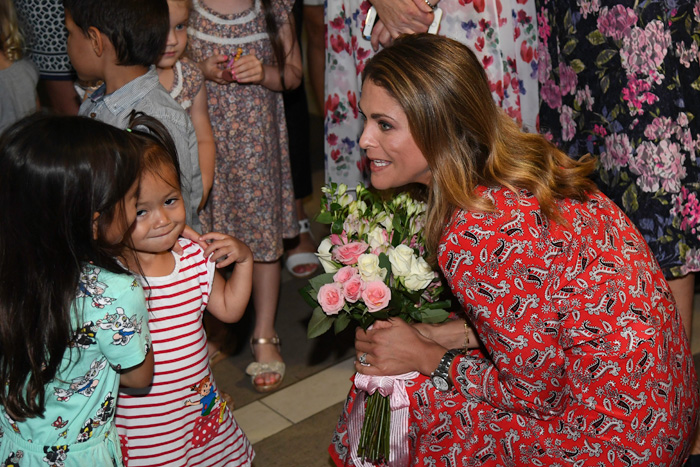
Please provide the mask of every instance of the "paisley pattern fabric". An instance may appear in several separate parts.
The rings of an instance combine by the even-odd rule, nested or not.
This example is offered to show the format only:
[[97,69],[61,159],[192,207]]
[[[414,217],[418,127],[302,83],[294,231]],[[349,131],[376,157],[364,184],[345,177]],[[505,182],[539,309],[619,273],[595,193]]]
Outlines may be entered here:
[[[438,6],[444,11],[438,34],[457,40],[469,46],[484,66],[495,102],[525,128],[535,129],[538,109],[538,87],[536,70],[537,33],[534,0],[441,0]],[[365,19],[371,4],[366,0],[336,0],[326,2],[326,70],[325,135],[326,178],[328,182],[344,183],[353,189],[361,182],[367,183],[367,160],[358,145],[363,126],[357,104],[360,98],[362,72],[366,63],[374,54],[370,42],[361,35]]]
[[[443,234],[437,257],[448,283],[480,337],[482,349],[457,358],[451,369],[455,388],[441,394],[425,376],[411,382],[407,389],[411,401],[409,430],[412,466],[501,466],[508,465],[605,466],[610,465],[679,466],[687,456],[691,437],[697,422],[698,386],[690,349],[666,281],[641,235],[617,206],[602,194],[593,195],[588,202],[562,201],[559,208],[566,223],[555,224],[542,217],[537,200],[528,192],[515,193],[500,188],[481,188],[480,193],[495,204],[495,213],[456,211]],[[352,465],[347,452],[347,418],[357,394],[353,388],[329,450],[337,465]]]
[[626,1],[538,0],[539,24],[539,77],[541,88],[540,122],[542,129],[573,157],[589,153],[599,157],[600,163],[595,179],[602,191],[621,207],[639,229],[669,279],[700,270],[700,201],[700,164],[697,159],[700,148],[700,53],[700,1]]

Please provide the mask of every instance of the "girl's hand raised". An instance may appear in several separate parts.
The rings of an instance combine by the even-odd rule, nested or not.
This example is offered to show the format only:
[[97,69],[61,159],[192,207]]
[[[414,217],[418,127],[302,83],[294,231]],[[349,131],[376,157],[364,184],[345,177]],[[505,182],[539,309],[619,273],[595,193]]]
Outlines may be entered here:
[[199,241],[203,241],[207,243],[204,253],[204,256],[209,258],[210,261],[216,262],[216,268],[222,268],[234,263],[240,264],[248,262],[252,262],[253,256],[251,251],[247,245],[239,240],[231,236],[214,232],[210,232],[199,237]]
[[265,70],[263,64],[255,55],[251,54],[252,55],[244,55],[234,62],[232,66],[233,70],[233,75],[238,83],[243,83],[258,84],[262,83],[265,78]]
[[214,55],[199,63],[198,64],[199,67],[206,79],[221,84],[229,84],[231,81],[224,79],[224,69],[222,65],[224,65],[229,61],[229,57],[226,55]]

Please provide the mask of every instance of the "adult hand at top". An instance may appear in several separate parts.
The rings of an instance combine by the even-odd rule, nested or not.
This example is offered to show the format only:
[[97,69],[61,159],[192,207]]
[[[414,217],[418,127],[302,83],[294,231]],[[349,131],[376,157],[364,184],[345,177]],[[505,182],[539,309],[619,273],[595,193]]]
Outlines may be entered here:
[[[372,3],[377,11],[378,17],[378,21],[373,30],[371,42],[374,49],[377,50],[379,44],[386,46],[390,44],[392,40],[404,33],[409,34],[421,32],[426,32],[433,20],[434,16],[432,9],[426,4],[424,0],[373,0]],[[432,5],[437,1],[431,1]]]

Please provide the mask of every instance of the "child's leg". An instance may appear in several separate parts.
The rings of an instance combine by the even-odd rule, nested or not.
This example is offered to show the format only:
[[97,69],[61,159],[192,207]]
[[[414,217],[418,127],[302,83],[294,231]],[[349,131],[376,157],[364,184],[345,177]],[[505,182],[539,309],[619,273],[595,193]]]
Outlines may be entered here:
[[[280,289],[281,271],[281,263],[279,259],[278,261],[266,263],[257,261],[254,265],[253,276],[253,295],[255,314],[255,324],[253,334],[253,339],[260,338],[269,339],[277,335],[274,327]],[[253,344],[254,359],[258,362],[284,361],[276,345],[269,344]],[[268,386],[279,381],[282,375],[271,372],[261,374],[255,378],[255,384],[259,386]]]

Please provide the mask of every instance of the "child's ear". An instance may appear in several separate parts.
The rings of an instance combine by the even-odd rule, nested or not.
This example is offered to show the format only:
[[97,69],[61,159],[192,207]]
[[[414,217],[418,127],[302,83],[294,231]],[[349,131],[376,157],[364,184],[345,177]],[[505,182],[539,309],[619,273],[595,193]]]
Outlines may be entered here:
[[93,26],[88,28],[87,34],[91,42],[92,47],[94,52],[96,56],[101,57],[104,51],[104,41],[105,39],[102,34],[97,28]]
[[100,215],[100,213],[96,211],[93,215],[93,226],[92,224],[93,232],[93,239],[96,240],[98,239],[98,219]]

